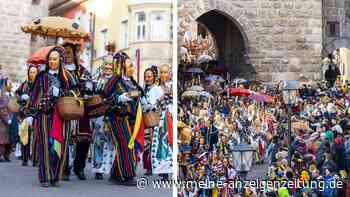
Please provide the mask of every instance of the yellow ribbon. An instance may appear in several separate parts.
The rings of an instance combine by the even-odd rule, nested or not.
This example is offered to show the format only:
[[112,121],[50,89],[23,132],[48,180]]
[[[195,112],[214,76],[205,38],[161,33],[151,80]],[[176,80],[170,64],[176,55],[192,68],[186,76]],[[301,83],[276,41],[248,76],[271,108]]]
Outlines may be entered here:
[[84,103],[84,101],[78,97],[76,93],[72,90],[70,90],[70,91],[77,100],[78,101],[80,106],[82,106]]
[[128,144],[128,148],[131,149],[135,148],[134,147],[135,141],[140,129],[142,120],[142,110],[141,105],[142,104],[138,103],[136,119],[134,127],[133,134]]

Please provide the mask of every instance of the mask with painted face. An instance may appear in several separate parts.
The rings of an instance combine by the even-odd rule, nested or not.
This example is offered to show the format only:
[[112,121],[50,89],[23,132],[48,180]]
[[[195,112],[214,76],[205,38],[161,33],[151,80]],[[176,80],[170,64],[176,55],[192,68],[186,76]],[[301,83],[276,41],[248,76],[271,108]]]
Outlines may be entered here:
[[52,51],[49,56],[49,68],[52,70],[57,70],[59,69],[60,61],[60,56],[59,52],[55,51]]

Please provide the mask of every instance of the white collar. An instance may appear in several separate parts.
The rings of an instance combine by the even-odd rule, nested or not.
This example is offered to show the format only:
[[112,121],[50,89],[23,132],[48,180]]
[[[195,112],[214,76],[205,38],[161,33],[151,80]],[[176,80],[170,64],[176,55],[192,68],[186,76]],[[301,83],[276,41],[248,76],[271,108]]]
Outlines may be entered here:
[[102,79],[103,78],[106,79],[111,79],[113,75],[111,74],[109,75],[103,75]]
[[127,81],[130,81],[132,79],[129,77],[127,77],[123,75],[122,78],[123,79]]
[[65,65],[66,69],[68,69],[70,71],[74,71],[76,68],[75,64],[73,63],[69,64],[67,64]]
[[149,85],[145,84],[145,87],[147,87],[151,88],[155,86],[155,84],[153,84]]
[[54,75],[52,74],[58,74],[59,72],[58,68],[57,70],[51,70],[50,68],[49,73],[50,74]]

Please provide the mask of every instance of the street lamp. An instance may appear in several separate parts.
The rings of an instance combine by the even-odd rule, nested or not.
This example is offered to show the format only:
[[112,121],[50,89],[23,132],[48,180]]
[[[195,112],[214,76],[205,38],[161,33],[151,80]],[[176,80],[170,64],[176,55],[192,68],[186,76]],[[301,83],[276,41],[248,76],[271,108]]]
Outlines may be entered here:
[[283,99],[288,108],[288,137],[289,145],[288,149],[289,157],[288,163],[289,161],[289,166],[291,166],[291,156],[292,158],[291,148],[291,107],[297,102],[298,96],[299,82],[294,80],[290,80],[292,81],[284,81],[283,86]]
[[245,179],[252,166],[253,160],[253,155],[256,150],[251,146],[241,141],[241,143],[233,147],[232,154],[233,159],[233,163],[237,172],[239,173],[240,178],[241,178]]

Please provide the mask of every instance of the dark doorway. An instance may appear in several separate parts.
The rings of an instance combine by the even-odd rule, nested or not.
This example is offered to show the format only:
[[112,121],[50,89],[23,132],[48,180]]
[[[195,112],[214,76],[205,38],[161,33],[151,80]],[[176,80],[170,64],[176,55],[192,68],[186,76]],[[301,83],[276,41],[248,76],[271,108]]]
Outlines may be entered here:
[[[211,33],[214,38],[218,48],[217,61],[218,59],[219,63],[225,65],[232,77],[251,77],[252,74],[256,75],[253,68],[249,63],[248,59],[245,39],[240,29],[230,17],[219,11],[215,10],[208,12],[196,19],[201,25],[205,25],[206,27]],[[204,32],[199,31],[198,34],[203,34]],[[198,29],[201,30],[200,26]]]

